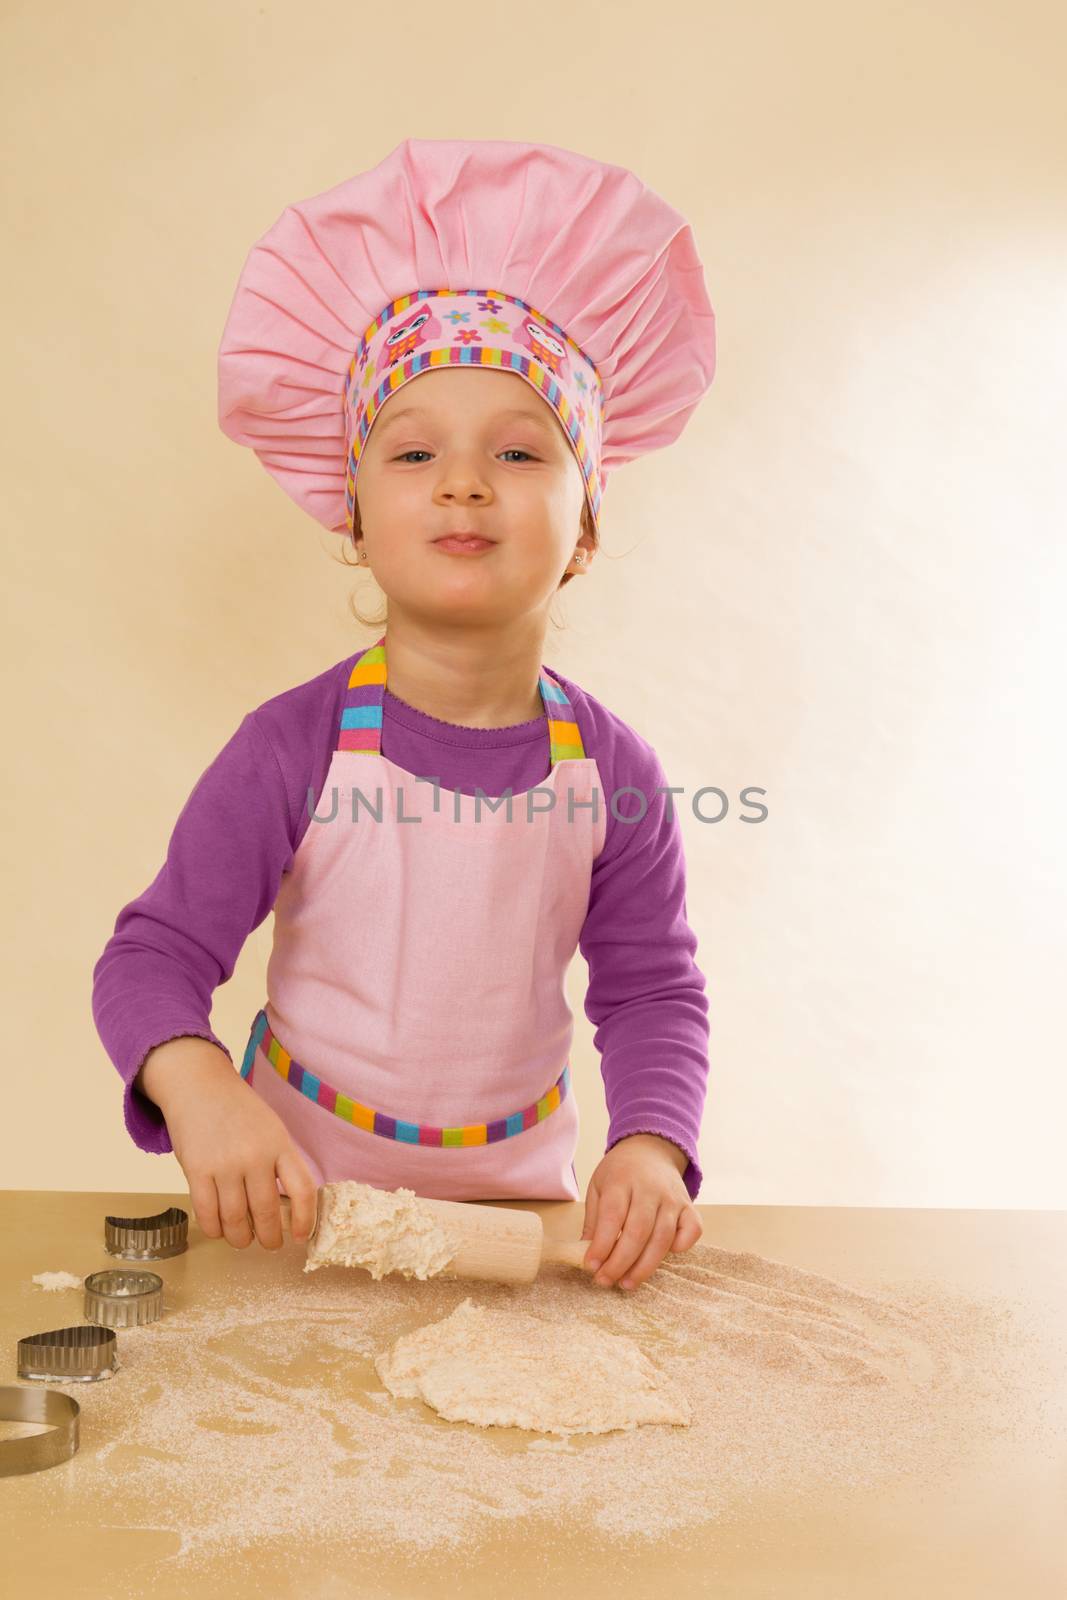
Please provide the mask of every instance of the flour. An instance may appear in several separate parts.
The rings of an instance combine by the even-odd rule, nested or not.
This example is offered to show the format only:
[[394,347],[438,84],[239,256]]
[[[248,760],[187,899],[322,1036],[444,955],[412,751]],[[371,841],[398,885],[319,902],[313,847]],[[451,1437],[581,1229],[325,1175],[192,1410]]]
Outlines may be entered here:
[[44,1271],[34,1275],[31,1281],[47,1291],[53,1291],[64,1289],[80,1288],[83,1283],[83,1278],[75,1274],[63,1271]]
[[[731,1525],[796,1507],[800,1497],[893,1493],[903,1485],[932,1499],[980,1460],[1010,1477],[1039,1459],[1062,1460],[1067,1433],[1062,1390],[1067,1353],[1056,1310],[961,1293],[942,1283],[847,1284],[784,1262],[701,1242],[665,1261],[633,1295],[595,1290],[582,1272],[549,1265],[532,1284],[466,1283],[441,1273],[423,1282],[393,1274],[376,1283],[367,1272],[301,1273],[304,1245],[271,1254],[234,1251],[219,1239],[215,1272],[197,1275],[197,1255],[161,1264],[171,1308],[153,1323],[120,1330],[118,1382],[50,1383],[81,1405],[79,1450],[71,1463],[5,1483],[4,1496],[90,1546],[106,1508],[116,1555],[106,1583],[111,1600],[143,1600],[147,1549],[171,1560],[166,1593],[222,1592],[228,1563],[270,1574],[270,1594],[462,1593],[474,1560],[529,1560],[535,1538],[567,1564],[557,1592],[573,1590],[578,1556],[613,1573],[654,1540],[666,1568],[688,1550],[686,1571],[697,1571],[697,1542],[731,1537]],[[490,1312],[527,1315],[541,1327],[543,1360],[552,1367],[582,1331],[632,1340],[683,1393],[693,1413],[689,1426],[646,1426],[564,1435],[447,1420],[430,1405],[391,1394],[374,1365],[404,1335],[442,1322],[467,1299]],[[128,1560],[117,1553],[125,1529],[136,1530]],[[338,1577],[331,1588],[315,1564],[331,1560]],[[611,1592],[654,1592],[649,1583]]]
[[455,1257],[460,1241],[454,1238],[435,1213],[409,1188],[385,1191],[352,1179],[325,1184],[320,1190],[317,1225],[309,1241],[304,1273],[328,1264],[364,1267],[378,1281],[388,1272],[424,1279],[439,1273]]
[[491,1310],[466,1298],[447,1317],[400,1337],[388,1351],[375,1357],[375,1370],[395,1397],[420,1398],[446,1419],[561,1434],[604,1433],[648,1423],[689,1424],[693,1416],[688,1399],[649,1359],[630,1337],[605,1332],[590,1322],[576,1321],[562,1342],[552,1322],[515,1310]]

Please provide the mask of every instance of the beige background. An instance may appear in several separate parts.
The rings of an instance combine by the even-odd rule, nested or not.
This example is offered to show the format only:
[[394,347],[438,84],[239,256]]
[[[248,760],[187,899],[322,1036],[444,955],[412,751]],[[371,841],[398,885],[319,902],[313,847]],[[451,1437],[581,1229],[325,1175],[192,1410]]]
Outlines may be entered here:
[[[329,557],[338,548],[215,423],[215,350],[244,255],[286,205],[376,163],[405,136],[541,139],[631,167],[692,221],[719,324],[716,383],[677,445],[614,473],[604,501],[605,548],[590,577],[567,588],[544,654],[655,743],[672,784],[722,786],[735,804],[716,827],[685,814],[689,908],[712,1001],[711,1081],[702,1142],[704,1203],[1059,1208],[1067,1203],[1061,1148],[1067,1097],[1060,991],[1064,952],[1063,750],[1065,206],[1064,23],[1053,3],[772,4],[572,5],[451,14],[417,1],[402,13],[338,4],[6,4],[2,19],[6,250],[4,407],[7,703],[5,1088],[0,1187],[181,1191],[177,1161],[138,1152],[122,1127],[120,1084],[91,1023],[91,971],[121,907],[153,879],[189,789],[249,709],[372,641],[346,611],[353,589],[373,605],[374,590]],[[579,957],[571,974],[583,1188],[603,1148],[606,1118]],[[213,1022],[238,1059],[263,991],[269,917],[216,997]],[[767,789],[768,821],[746,826],[736,799],[747,784]]]

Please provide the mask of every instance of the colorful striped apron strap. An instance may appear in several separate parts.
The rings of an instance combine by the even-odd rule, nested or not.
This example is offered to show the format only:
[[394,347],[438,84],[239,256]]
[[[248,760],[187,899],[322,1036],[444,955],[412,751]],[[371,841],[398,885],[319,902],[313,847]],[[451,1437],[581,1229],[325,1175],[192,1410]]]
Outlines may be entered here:
[[[385,635],[363,653],[352,668],[341,714],[337,750],[381,754],[382,708],[387,679]],[[539,689],[549,729],[551,764],[554,768],[560,761],[585,759],[584,747],[570,702],[561,684],[542,665],[539,678]]]

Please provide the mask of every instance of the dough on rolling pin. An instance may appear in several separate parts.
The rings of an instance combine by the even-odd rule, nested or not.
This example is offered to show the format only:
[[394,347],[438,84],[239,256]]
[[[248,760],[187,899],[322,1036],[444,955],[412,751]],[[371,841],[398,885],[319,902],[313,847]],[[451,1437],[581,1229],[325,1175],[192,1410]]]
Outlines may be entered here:
[[375,1357],[375,1367],[384,1385],[396,1397],[419,1397],[446,1419],[486,1426],[507,1426],[558,1434],[593,1433],[633,1429],[644,1423],[690,1424],[692,1411],[687,1398],[648,1358],[632,1340],[576,1319],[562,1326],[525,1313],[480,1307],[467,1297],[443,1320],[401,1336],[388,1350]]
[[441,1271],[457,1253],[458,1242],[410,1188],[384,1191],[353,1179],[324,1184],[319,1193],[318,1224],[309,1243],[304,1273],[328,1264],[364,1267],[376,1280],[391,1272],[424,1279]]

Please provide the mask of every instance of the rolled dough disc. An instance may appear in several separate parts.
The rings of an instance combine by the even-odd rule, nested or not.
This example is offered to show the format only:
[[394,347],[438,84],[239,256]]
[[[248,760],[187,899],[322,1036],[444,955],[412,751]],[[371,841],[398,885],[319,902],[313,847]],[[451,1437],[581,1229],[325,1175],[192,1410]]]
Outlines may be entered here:
[[446,1419],[484,1426],[507,1426],[557,1434],[600,1433],[651,1423],[690,1424],[692,1410],[686,1397],[648,1358],[632,1340],[578,1320],[561,1325],[526,1313],[480,1307],[467,1297],[447,1318],[404,1335],[374,1360],[382,1384],[396,1397],[419,1397]]

